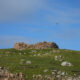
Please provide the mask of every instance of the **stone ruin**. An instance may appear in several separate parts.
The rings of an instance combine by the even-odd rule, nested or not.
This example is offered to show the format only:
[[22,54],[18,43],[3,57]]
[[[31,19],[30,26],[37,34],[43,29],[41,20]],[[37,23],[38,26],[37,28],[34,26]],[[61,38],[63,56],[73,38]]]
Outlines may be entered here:
[[23,42],[18,42],[20,43],[15,43],[14,45],[14,49],[21,50],[22,50],[26,49],[27,45]]
[[24,80],[23,77],[23,76],[22,72],[14,74],[10,73],[9,70],[4,67],[0,67],[0,80]]
[[45,42],[39,42],[35,44],[26,44],[23,42],[15,43],[14,45],[14,49],[19,50],[32,49],[44,49],[53,48],[57,48],[58,49],[59,48],[57,44],[53,42],[49,42],[43,41]]

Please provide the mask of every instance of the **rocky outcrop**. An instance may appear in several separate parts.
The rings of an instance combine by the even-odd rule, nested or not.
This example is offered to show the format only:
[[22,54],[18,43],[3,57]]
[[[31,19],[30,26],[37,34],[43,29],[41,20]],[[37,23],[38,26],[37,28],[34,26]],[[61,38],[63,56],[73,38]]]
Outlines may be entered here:
[[21,50],[22,50],[26,49],[27,45],[23,42],[18,42],[20,43],[15,43],[14,45],[14,49]]
[[57,44],[53,42],[47,42],[43,41],[45,42],[39,42],[35,44],[29,45],[31,44],[26,44],[23,42],[19,43],[15,43],[14,45],[14,49],[21,50],[28,49],[26,48],[31,49],[42,49],[55,48],[59,48]]
[[39,49],[43,49],[54,48],[58,48],[57,44],[52,42],[47,42],[43,41],[45,42],[40,42],[35,44],[30,47],[32,48]]
[[14,74],[10,73],[6,68],[2,67],[0,67],[0,80],[24,80],[23,77],[23,76],[22,72]]

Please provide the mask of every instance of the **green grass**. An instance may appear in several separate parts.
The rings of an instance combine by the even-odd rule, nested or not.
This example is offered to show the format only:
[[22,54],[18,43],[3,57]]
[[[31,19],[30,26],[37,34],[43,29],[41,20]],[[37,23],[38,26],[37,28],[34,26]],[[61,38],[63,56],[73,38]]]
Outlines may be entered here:
[[[33,50],[28,50],[20,51],[13,49],[1,49],[0,52],[0,66],[5,67],[6,67],[13,73],[23,72],[25,77],[28,76],[29,80],[33,79],[32,78],[32,75],[35,74],[40,74],[44,75],[47,74],[51,74],[51,70],[55,69],[68,72],[68,73],[72,75],[75,73],[71,71],[80,71],[80,51],[64,50],[57,50],[59,51],[58,53],[54,53],[53,50],[55,49],[49,49],[39,50],[35,50],[35,48],[33,52]],[[64,57],[64,61],[68,61],[72,63],[73,66],[69,67],[63,67],[62,68],[61,63],[60,61],[56,61],[54,60],[54,56],[55,56],[57,55],[62,55]],[[33,63],[29,65],[26,64],[26,62],[27,60],[29,60]],[[20,63],[21,59],[22,59],[26,60],[23,62],[25,63],[21,65]],[[46,69],[50,70],[46,73],[42,72]],[[41,54],[41,56],[32,56],[35,54]],[[48,55],[44,55],[45,53],[49,53]],[[19,54],[20,52],[21,54],[21,55]],[[27,54],[24,54],[25,53]]]

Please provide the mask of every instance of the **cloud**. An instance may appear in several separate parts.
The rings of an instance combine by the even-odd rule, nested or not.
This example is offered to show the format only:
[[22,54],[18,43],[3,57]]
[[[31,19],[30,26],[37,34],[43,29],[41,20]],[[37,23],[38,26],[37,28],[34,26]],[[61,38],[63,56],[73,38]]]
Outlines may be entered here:
[[[40,21],[44,21],[54,23],[58,22],[62,24],[78,23],[80,23],[80,9],[78,8],[74,8],[73,6],[73,9],[70,5],[69,8],[67,4],[66,7],[63,3],[63,6],[59,1],[53,0],[54,1],[44,0],[0,0],[0,22],[9,21],[23,21],[23,22],[25,21],[29,23],[36,23],[40,24],[42,23],[43,25],[43,22]],[[41,14],[42,12],[43,17],[38,17],[41,16],[36,14],[40,14],[36,12],[40,11]],[[37,21],[37,23],[35,22]],[[51,4],[53,5],[50,5]]]
[[0,0],[0,21],[12,20],[17,19],[19,20],[19,17],[17,16],[21,16],[20,17],[25,15],[28,14],[26,15],[31,14],[32,14],[38,9],[42,7],[43,3],[43,1],[41,0]]

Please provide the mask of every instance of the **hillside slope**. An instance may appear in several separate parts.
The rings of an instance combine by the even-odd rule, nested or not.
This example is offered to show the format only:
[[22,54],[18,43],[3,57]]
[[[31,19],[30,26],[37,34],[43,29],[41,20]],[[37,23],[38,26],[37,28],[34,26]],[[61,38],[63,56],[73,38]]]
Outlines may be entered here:
[[[41,50],[37,49],[31,49],[20,51],[13,49],[1,49],[0,52],[0,67],[6,67],[8,68],[10,72],[15,73],[23,72],[21,73],[23,73],[26,80],[27,80],[28,77],[28,80],[32,80],[32,76],[35,74],[36,75],[40,74],[43,75],[52,75],[52,71],[55,70],[56,70],[60,71],[65,72],[69,75],[80,74],[80,51],[65,50],[53,49],[45,49]],[[73,65],[71,66],[61,66],[61,63],[65,61],[69,62]]]

